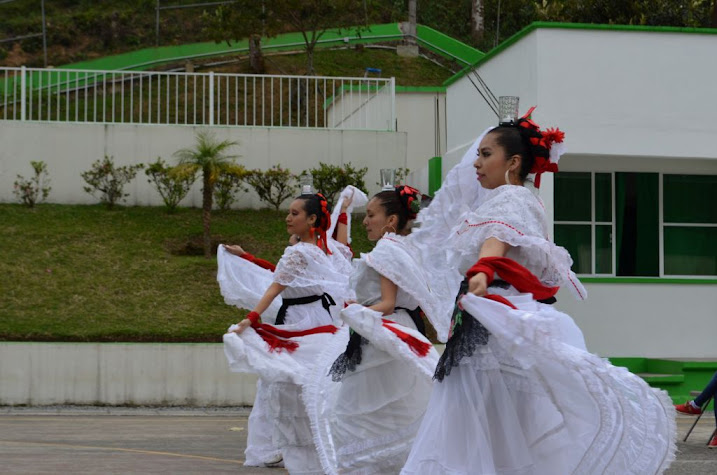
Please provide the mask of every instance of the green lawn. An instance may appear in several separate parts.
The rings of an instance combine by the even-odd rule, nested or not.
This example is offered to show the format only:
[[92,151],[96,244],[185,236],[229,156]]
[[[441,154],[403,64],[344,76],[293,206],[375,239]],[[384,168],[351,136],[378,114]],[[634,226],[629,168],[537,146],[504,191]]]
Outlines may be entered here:
[[[228,325],[238,320],[244,313],[223,303],[216,280],[216,262],[202,257],[175,255],[169,252],[201,233],[200,209],[183,208],[174,214],[167,214],[162,207],[129,207],[108,211],[100,206],[42,204],[34,210],[11,204],[0,204],[0,249],[0,341],[85,341],[219,342]],[[241,244],[248,251],[274,262],[278,260],[288,239],[284,225],[284,214],[272,211],[233,210],[226,212],[214,211],[212,231],[223,242]],[[353,223],[355,251],[367,251],[370,247],[357,217]]]

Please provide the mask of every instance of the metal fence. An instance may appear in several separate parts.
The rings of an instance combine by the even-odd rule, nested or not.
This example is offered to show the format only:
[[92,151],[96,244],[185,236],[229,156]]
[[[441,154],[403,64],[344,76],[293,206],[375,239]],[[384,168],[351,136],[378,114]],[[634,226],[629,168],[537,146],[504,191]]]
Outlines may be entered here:
[[64,122],[114,124],[151,124],[221,126],[288,127],[373,130],[395,130],[395,83],[393,78],[367,78],[303,76],[249,75],[242,74],[112,71],[0,67],[0,120]]

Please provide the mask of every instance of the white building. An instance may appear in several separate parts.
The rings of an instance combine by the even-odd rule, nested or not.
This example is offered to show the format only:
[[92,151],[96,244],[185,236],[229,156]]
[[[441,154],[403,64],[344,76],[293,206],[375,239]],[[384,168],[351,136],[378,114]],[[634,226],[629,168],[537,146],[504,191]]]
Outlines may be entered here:
[[[717,109],[717,30],[697,30],[591,25],[536,24],[522,31],[480,60],[475,68],[496,95],[520,95],[521,114],[534,104],[538,106],[532,117],[543,127],[558,126],[566,133],[567,154],[560,161],[560,174],[544,174],[541,195],[553,221],[555,242],[568,248],[575,261],[574,268],[591,294],[585,303],[575,302],[567,292],[560,292],[557,306],[573,316],[585,334],[589,348],[602,356],[625,357],[717,359],[717,224],[717,123],[713,120]],[[446,82],[446,152],[443,158],[444,175],[485,127],[497,124],[497,119],[474,88],[466,71]],[[414,136],[409,132],[409,150]]]

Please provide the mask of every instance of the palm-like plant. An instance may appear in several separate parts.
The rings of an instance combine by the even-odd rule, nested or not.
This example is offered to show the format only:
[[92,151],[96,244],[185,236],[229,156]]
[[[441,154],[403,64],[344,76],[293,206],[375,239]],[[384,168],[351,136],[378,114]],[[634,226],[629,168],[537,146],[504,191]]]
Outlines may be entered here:
[[240,155],[231,155],[226,152],[239,142],[227,140],[218,141],[212,132],[200,131],[196,135],[197,142],[195,146],[178,150],[174,155],[178,160],[178,166],[191,170],[195,173],[201,171],[203,180],[202,199],[203,238],[204,252],[206,258],[211,258],[211,240],[210,235],[211,215],[214,184],[221,173],[236,166],[234,159]]

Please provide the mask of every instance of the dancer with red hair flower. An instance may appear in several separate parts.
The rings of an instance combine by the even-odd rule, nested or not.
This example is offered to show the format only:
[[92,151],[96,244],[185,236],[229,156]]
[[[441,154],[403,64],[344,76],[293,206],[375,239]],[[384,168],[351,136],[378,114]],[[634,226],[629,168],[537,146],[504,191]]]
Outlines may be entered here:
[[675,411],[666,392],[650,388],[642,379],[587,351],[582,333],[570,317],[552,307],[559,287],[567,287],[577,298],[586,298],[585,290],[571,270],[572,260],[566,250],[549,240],[546,212],[531,183],[539,186],[542,172],[556,172],[564,134],[556,129],[541,130],[528,114],[484,133],[446,179],[430,206],[419,215],[420,229],[412,238],[423,254],[435,255],[443,251],[444,266],[458,269],[465,278],[458,292],[446,347],[437,366],[431,400],[407,462],[401,473],[426,475],[451,474],[651,474],[663,472],[675,457]]
[[358,300],[341,311],[341,319],[349,325],[341,329],[341,338],[332,338],[304,385],[304,395],[318,450],[325,473],[397,473],[405,462],[429,400],[432,383],[431,378],[439,355],[426,337],[422,313],[434,321],[442,312],[450,315],[450,306],[442,310],[432,282],[439,276],[427,274],[417,256],[417,252],[407,241],[411,223],[419,210],[420,192],[406,185],[388,186],[369,201],[364,222],[369,240],[377,242],[374,249],[355,260],[350,282]]
[[[252,310],[244,320],[232,326],[224,337],[224,349],[232,371],[258,374],[257,396],[250,420],[246,461],[247,465],[274,465],[281,461],[291,473],[318,473],[322,471],[314,445],[309,422],[300,394],[301,388],[295,378],[302,366],[314,356],[305,352],[313,347],[301,348],[292,338],[298,336],[322,340],[336,333],[338,329],[334,324],[337,305],[342,305],[343,299],[351,296],[348,286],[351,253],[349,249],[327,237],[331,219],[326,200],[321,194],[306,194],[298,197],[291,204],[286,219],[287,233],[298,236],[299,242],[286,248],[273,273],[250,263],[253,272],[243,278],[234,275],[220,262],[218,279],[227,303],[251,303]],[[271,283],[258,299],[251,283],[246,283],[247,289],[236,286],[261,271],[271,276]],[[278,309],[272,308],[280,295],[281,303]],[[269,318],[272,323],[261,322],[265,312]],[[230,300],[227,294],[236,295],[235,300]]]

